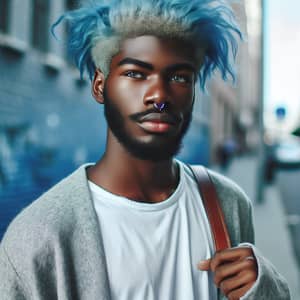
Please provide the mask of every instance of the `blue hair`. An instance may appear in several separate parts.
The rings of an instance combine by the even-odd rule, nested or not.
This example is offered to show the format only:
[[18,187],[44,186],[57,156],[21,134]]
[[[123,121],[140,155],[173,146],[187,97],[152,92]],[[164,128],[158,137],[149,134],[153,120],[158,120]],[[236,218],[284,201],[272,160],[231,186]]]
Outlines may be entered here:
[[[149,20],[153,14],[156,18],[165,20],[166,22],[179,24],[195,46],[200,48],[205,49],[204,61],[199,71],[200,85],[203,91],[207,80],[217,69],[225,81],[229,79],[235,80],[235,74],[233,66],[233,61],[236,56],[238,45],[238,38],[242,38],[242,34],[235,21],[234,14],[228,3],[224,0],[109,0],[94,0],[93,3],[72,11],[67,12],[60,17],[52,26],[52,33],[54,34],[54,28],[64,20],[68,23],[68,38],[67,45],[69,54],[80,71],[82,77],[86,69],[91,80],[96,68],[95,60],[93,59],[92,50],[98,42],[104,41],[114,36],[120,35],[116,23],[121,22],[125,22],[130,23],[130,19],[138,19],[146,16]],[[150,34],[156,35],[156,31]]]

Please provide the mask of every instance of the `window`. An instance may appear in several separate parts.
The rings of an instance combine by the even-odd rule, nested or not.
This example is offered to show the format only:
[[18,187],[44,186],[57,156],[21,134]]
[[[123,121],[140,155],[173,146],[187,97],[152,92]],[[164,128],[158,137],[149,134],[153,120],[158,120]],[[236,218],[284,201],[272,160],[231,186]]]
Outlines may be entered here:
[[10,9],[9,0],[1,0],[0,3],[0,31],[6,33],[9,31],[9,21]]
[[66,10],[72,10],[76,9],[79,5],[78,0],[77,1],[75,0],[66,0],[66,6],[65,4]]
[[[65,3],[65,10],[68,11],[73,10],[77,8],[78,8],[78,1],[74,0],[66,0]],[[67,62],[70,66],[75,68],[74,62],[72,60],[69,56],[67,52],[67,48],[66,47],[65,54],[65,58]],[[68,37],[67,38],[68,33],[68,25],[66,22],[65,30],[66,40]]]
[[49,0],[33,0],[32,3],[33,10],[32,33],[32,37],[31,41],[34,48],[38,49],[43,52],[47,52],[49,49],[49,43],[50,33],[49,28],[50,24],[49,17],[49,13],[50,9]]

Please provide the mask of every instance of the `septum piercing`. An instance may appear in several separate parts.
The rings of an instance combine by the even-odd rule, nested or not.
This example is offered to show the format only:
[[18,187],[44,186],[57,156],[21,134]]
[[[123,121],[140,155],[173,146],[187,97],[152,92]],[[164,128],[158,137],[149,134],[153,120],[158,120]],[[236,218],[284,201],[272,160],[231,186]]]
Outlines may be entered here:
[[154,107],[160,111],[160,112],[166,107],[166,103],[164,102],[160,103],[154,103]]

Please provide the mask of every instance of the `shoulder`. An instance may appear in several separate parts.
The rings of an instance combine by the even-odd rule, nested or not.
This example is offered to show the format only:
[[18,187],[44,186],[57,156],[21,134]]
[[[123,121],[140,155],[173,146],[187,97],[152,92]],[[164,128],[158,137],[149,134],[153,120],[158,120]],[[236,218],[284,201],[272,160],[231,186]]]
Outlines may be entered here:
[[[248,197],[242,189],[235,182],[228,178],[212,170],[207,169],[209,176],[213,183],[216,190],[217,194],[225,219],[230,236],[231,241],[233,246],[237,246],[240,242],[245,242],[254,243],[254,237],[252,215],[252,206],[250,201]],[[185,168],[186,172],[190,172],[189,176],[193,176],[191,172],[188,168]]]
[[[239,205],[244,205],[248,207],[250,203],[249,199],[241,187],[237,185],[234,181],[225,176],[210,169],[206,168],[210,178],[214,185],[216,189],[219,198],[225,205],[229,205],[235,202],[239,202]],[[191,178],[194,177],[190,169],[187,164],[180,162],[184,169],[186,174]],[[198,165],[193,165],[193,169],[200,169],[204,166]]]
[[219,197],[221,201],[226,203],[228,204],[233,201],[238,203],[243,206],[249,207],[250,203],[250,201],[248,197],[240,186],[232,180],[225,176],[214,171],[210,169],[207,169],[211,179],[215,186]]
[[230,214],[230,217],[238,218],[242,220],[247,219],[252,216],[252,206],[251,202],[249,198],[239,185],[230,179],[212,170],[208,170],[211,179],[214,184],[217,191],[218,196],[225,214]]
[[23,249],[30,245],[34,244],[37,246],[42,243],[46,242],[58,232],[64,231],[65,234],[72,230],[72,225],[77,216],[75,216],[81,212],[76,208],[80,206],[80,202],[87,197],[88,191],[84,166],[82,166],[73,173],[61,181],[41,196],[21,212],[16,217],[9,226],[3,238],[2,243],[7,249],[7,253],[19,245]]
[[210,176],[215,186],[222,209],[224,214],[228,229],[230,233],[232,245],[236,246],[240,243],[245,242],[254,243],[254,234],[252,214],[252,205],[250,200],[243,190],[234,182],[230,179],[211,170],[208,170]]

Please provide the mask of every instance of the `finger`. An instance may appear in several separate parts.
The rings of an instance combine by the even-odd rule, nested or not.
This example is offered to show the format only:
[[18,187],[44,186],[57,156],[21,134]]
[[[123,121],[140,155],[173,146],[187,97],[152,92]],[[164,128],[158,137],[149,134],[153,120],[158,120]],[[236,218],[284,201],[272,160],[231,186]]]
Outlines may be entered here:
[[256,273],[252,271],[243,271],[236,276],[229,278],[226,279],[221,282],[219,288],[220,286],[221,291],[227,296],[228,295],[235,290],[240,289],[245,286],[251,286],[255,283],[256,279]]
[[219,286],[220,282],[224,280],[226,278],[235,276],[240,273],[244,271],[250,272],[251,274],[253,273],[257,278],[257,265],[255,259],[249,259],[249,257],[248,257],[243,260],[239,260],[235,262],[232,262],[221,265],[216,268],[214,276],[214,281],[217,286]]
[[234,262],[232,261],[242,260],[247,257],[254,256],[252,249],[249,247],[238,247],[236,248],[232,248],[217,252],[211,260],[210,266],[212,271],[215,272],[215,271],[218,266],[228,262]]
[[229,300],[238,300],[246,294],[248,290],[250,290],[254,283],[250,283],[238,289],[236,289],[232,291],[226,295],[228,299]]
[[203,260],[198,263],[197,267],[199,270],[206,271],[210,270],[210,265],[211,259],[206,259],[208,260]]

